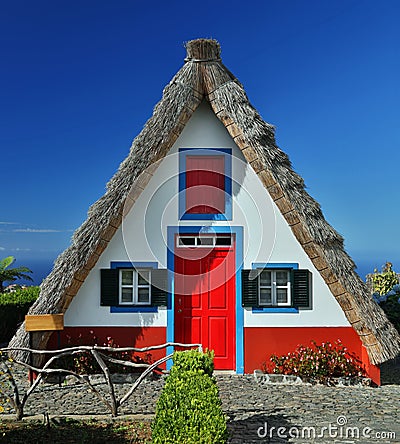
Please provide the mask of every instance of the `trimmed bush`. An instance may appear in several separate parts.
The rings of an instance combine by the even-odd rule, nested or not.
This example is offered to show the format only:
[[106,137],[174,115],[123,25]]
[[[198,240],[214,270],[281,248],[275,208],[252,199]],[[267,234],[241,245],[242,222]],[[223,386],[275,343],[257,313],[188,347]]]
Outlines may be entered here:
[[35,302],[39,295],[40,287],[32,286],[24,289],[20,289],[13,292],[0,294],[0,343],[8,343],[16,331],[18,327],[24,320],[24,318],[33,302]]
[[227,437],[226,417],[222,412],[218,389],[215,380],[212,376],[213,366],[213,355],[209,352],[204,354],[200,352],[191,350],[186,352],[175,352],[173,358],[174,364],[168,377],[164,388],[157,403],[155,419],[152,426],[152,443],[180,443],[185,444],[210,443],[226,443]]
[[197,350],[189,350],[184,352],[177,352],[174,354],[173,361],[174,364],[172,370],[171,368],[171,373],[179,372],[180,373],[187,371],[192,371],[197,372],[202,371],[206,374],[211,377],[214,371],[213,354],[212,352],[208,351],[205,353],[198,352]]

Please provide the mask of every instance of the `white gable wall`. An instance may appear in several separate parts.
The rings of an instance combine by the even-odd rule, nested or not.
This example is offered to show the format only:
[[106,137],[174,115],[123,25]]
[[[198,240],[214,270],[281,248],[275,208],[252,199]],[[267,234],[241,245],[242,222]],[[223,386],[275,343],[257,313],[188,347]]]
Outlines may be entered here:
[[[346,326],[350,325],[329,289],[294,236],[290,228],[251,167],[246,163],[242,154],[224,127],[215,116],[207,104],[203,103],[194,114],[170,151],[169,155],[161,162],[159,167],[103,253],[95,267],[91,271],[75,297],[65,315],[65,326],[166,326],[167,320],[166,309],[159,308],[158,313],[110,313],[110,307],[100,307],[100,268],[110,268],[111,261],[157,262],[159,268],[165,268],[167,260],[167,226],[244,226],[243,250],[244,254],[243,268],[251,268],[253,263],[280,262],[298,263],[300,268],[309,269],[313,275],[313,310],[296,313],[253,313],[249,310],[244,310],[244,327],[266,326],[270,327],[297,326]],[[228,148],[232,149],[233,209],[233,221],[219,221],[180,221],[178,217],[178,194],[179,148]]]

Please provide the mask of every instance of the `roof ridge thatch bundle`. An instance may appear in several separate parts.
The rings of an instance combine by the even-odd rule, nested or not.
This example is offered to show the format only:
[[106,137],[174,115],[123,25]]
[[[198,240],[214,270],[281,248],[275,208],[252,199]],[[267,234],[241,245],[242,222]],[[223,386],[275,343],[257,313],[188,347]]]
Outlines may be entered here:
[[[294,234],[338,301],[351,325],[359,335],[373,364],[379,364],[400,354],[400,337],[381,309],[371,298],[364,283],[356,273],[354,263],[344,250],[343,239],[326,221],[319,205],[305,190],[303,179],[293,171],[288,157],[276,145],[273,126],[264,121],[249,101],[243,87],[235,77],[221,62],[219,44],[216,40],[198,39],[186,43],[187,57],[183,66],[164,89],[162,98],[141,132],[134,140],[129,154],[107,186],[107,192],[89,210],[87,219],[75,233],[70,247],[59,256],[52,271],[42,284],[40,297],[30,310],[29,314],[54,313],[63,313],[67,308],[121,223],[125,204],[129,202],[131,207],[156,170],[160,160],[166,155],[201,102],[207,100],[217,117],[224,125],[262,182],[290,226]],[[28,346],[28,337],[22,325],[11,342],[10,346]],[[34,345],[41,348],[45,346],[50,334],[44,332],[36,338]]]

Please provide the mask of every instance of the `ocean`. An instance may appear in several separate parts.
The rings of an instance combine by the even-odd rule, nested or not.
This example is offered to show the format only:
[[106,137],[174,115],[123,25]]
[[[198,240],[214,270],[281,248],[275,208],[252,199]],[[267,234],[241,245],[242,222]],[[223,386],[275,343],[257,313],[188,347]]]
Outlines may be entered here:
[[26,280],[21,279],[15,282],[19,284],[34,285],[40,285],[45,277],[49,274],[53,267],[54,259],[18,259],[18,263],[15,264],[15,266],[24,266],[29,268],[33,272],[31,275],[33,282]]
[[[21,280],[17,281],[17,283],[31,285],[40,285],[43,280],[50,272],[52,270],[55,259],[51,258],[52,259],[24,259],[18,260],[17,266],[25,266],[29,268],[33,271],[32,276],[33,282]],[[357,267],[357,272],[363,281],[365,282],[366,275],[373,272],[375,268],[380,271],[382,267],[385,263],[385,259],[371,260],[361,260],[357,261],[357,259],[353,257],[353,259],[356,263]],[[396,272],[400,272],[400,260],[389,259],[393,262],[393,268]]]

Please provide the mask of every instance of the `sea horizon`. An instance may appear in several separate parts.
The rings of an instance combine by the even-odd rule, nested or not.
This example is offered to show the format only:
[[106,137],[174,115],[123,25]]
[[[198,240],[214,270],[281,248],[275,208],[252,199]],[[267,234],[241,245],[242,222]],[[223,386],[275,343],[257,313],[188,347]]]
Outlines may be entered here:
[[[40,285],[44,279],[48,276],[52,269],[56,258],[42,258],[38,259],[32,258],[28,258],[24,259],[18,259],[16,266],[25,266],[32,270],[32,281],[21,279],[14,282],[21,285]],[[353,258],[357,266],[356,271],[362,280],[365,282],[367,275],[374,272],[374,268],[380,272],[386,261],[387,260],[372,260],[366,259],[357,261]],[[390,259],[389,257],[390,262],[392,262],[394,271],[400,274],[400,260]],[[9,281],[7,285],[12,284]]]

